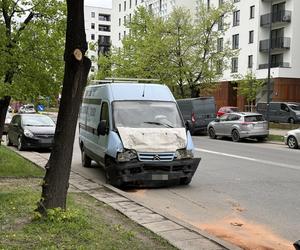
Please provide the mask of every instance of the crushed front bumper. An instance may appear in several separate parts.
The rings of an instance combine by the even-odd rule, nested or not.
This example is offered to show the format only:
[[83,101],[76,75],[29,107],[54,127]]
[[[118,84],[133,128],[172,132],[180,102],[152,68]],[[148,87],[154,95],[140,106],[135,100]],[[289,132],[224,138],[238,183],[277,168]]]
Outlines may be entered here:
[[143,162],[136,160],[124,163],[118,163],[114,165],[114,169],[108,170],[111,177],[110,180],[112,184],[117,186],[124,185],[128,186],[133,185],[153,187],[168,185],[172,184],[185,183],[189,182],[192,178],[200,162],[201,158],[191,158],[193,159],[176,160],[168,162],[159,161]]

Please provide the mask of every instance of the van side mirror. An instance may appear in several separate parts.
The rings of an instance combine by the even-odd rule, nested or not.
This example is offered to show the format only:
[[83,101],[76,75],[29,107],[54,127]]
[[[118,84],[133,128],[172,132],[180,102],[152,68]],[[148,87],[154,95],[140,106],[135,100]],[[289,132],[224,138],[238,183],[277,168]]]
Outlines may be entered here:
[[192,122],[189,120],[188,119],[185,123],[185,126],[187,130],[191,131],[192,127]]
[[107,134],[107,121],[105,120],[101,120],[97,128],[97,135],[100,136],[98,135],[103,135],[103,136]]

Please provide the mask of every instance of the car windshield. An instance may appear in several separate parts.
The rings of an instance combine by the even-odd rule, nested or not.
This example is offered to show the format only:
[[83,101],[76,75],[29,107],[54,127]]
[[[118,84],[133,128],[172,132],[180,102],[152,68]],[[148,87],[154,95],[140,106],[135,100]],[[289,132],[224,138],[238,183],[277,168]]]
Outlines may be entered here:
[[245,122],[255,122],[264,121],[264,119],[262,115],[252,115],[250,116],[245,116]]
[[294,104],[290,104],[288,105],[292,110],[299,111],[300,111],[300,105]]
[[173,102],[149,101],[118,101],[113,103],[113,109],[114,123],[116,127],[146,128],[157,128],[161,127],[172,128],[180,128],[184,127],[183,123],[178,111],[176,104]]
[[48,116],[40,115],[26,115],[22,116],[22,122],[24,126],[34,126],[43,127],[41,126],[48,127],[54,127],[55,125],[54,121],[49,117]]

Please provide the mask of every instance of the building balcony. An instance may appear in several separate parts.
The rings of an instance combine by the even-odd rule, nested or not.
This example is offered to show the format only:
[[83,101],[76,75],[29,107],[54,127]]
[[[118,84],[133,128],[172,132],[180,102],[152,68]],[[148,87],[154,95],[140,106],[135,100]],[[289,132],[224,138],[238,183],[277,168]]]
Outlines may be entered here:
[[[272,23],[290,23],[291,21],[291,11],[285,10],[281,11],[279,11],[272,13]],[[270,20],[271,14],[269,13],[261,16],[260,25],[262,27],[268,27],[270,24]]]
[[[271,63],[271,68],[288,68],[290,67],[290,63],[288,62],[274,62],[276,63]],[[260,64],[259,66],[259,69],[268,69],[268,63],[264,64]]]
[[[286,50],[290,49],[291,39],[288,37],[279,37],[271,40],[271,49],[272,51],[276,50],[278,51],[282,50]],[[259,50],[260,52],[267,53],[269,48],[269,39],[264,40],[260,41],[260,45]]]

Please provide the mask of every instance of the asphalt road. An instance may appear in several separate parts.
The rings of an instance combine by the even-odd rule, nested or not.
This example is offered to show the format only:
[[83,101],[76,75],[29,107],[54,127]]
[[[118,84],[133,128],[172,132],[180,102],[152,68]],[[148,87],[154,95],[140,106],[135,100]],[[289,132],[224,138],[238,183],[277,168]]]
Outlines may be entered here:
[[[196,156],[200,156],[202,160],[190,186],[179,186],[166,188],[129,190],[128,194],[136,200],[157,211],[161,211],[242,247],[250,249],[293,249],[292,243],[300,238],[300,201],[299,197],[300,177],[300,150],[291,150],[284,145],[280,145],[250,141],[235,143],[229,140],[211,140],[205,136],[193,137],[196,150]],[[76,140],[75,145],[72,169],[97,182],[105,182],[105,178],[100,168],[84,169],[80,162],[80,151]]]

